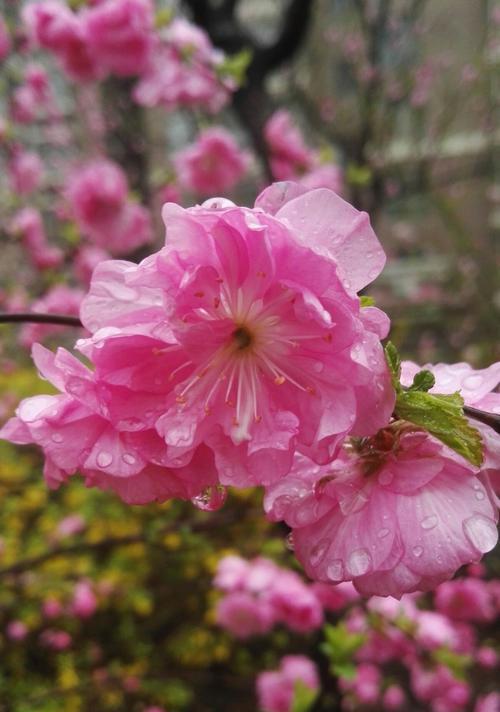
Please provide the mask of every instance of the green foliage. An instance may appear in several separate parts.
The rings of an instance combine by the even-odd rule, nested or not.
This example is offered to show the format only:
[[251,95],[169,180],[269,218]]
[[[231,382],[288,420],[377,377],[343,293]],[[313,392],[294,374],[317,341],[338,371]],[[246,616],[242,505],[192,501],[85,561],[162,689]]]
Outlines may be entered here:
[[349,184],[353,186],[364,187],[368,186],[372,182],[373,176],[372,169],[368,166],[351,163],[347,165],[346,174],[346,179]]
[[308,712],[312,707],[317,697],[317,691],[312,689],[306,685],[301,680],[297,680],[294,685],[294,697],[291,712]]
[[233,55],[225,57],[224,61],[217,67],[217,74],[222,79],[233,79],[237,86],[242,86],[245,82],[246,73],[252,59],[252,51],[249,49],[243,49],[243,50]]
[[416,374],[411,387],[405,387],[400,384],[401,368],[401,360],[396,347],[389,341],[385,348],[386,359],[391,373],[392,382],[396,392],[395,414],[397,418],[410,422],[417,426],[422,428],[440,440],[473,464],[479,466],[483,460],[483,452],[482,441],[479,431],[469,424],[463,410],[464,401],[459,393],[447,394],[432,394],[427,392],[434,384],[434,377],[429,371],[423,370]]
[[373,297],[365,295],[361,295],[363,296],[360,296],[360,305],[362,308],[365,307],[374,306],[375,304],[375,300]]
[[333,674],[349,679],[355,676],[355,666],[353,662],[353,655],[363,644],[367,637],[362,633],[353,633],[348,630],[345,624],[339,623],[334,626],[329,624],[325,625],[323,629],[325,640],[321,647],[322,652],[326,655],[330,663],[330,667]]

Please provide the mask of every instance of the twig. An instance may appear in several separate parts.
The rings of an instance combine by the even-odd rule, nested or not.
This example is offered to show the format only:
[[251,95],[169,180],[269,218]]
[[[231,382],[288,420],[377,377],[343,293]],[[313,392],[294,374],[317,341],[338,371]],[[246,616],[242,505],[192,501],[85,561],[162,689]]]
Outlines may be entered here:
[[55,314],[46,314],[25,312],[27,313],[0,313],[0,323],[39,323],[80,327],[84,326],[78,317]]

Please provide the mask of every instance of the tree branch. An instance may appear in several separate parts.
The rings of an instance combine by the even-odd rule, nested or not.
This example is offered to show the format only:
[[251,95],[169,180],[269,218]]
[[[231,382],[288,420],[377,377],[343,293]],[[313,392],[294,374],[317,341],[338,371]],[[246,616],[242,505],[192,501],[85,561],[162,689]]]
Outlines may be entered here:
[[54,314],[32,313],[27,312],[25,313],[0,313],[0,323],[40,323],[58,325],[62,325],[78,327],[83,327],[81,320],[77,317]]

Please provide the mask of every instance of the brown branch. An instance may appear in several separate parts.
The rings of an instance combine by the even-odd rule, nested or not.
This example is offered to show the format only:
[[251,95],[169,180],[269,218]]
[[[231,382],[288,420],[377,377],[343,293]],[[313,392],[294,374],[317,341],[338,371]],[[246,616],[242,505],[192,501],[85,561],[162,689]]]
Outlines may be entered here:
[[500,415],[483,411],[469,406],[464,406],[463,410],[467,416],[491,427],[496,432],[500,434]]
[[83,325],[80,319],[76,317],[64,315],[35,313],[25,312],[27,313],[0,313],[0,323],[39,323],[71,326],[78,327],[82,327]]

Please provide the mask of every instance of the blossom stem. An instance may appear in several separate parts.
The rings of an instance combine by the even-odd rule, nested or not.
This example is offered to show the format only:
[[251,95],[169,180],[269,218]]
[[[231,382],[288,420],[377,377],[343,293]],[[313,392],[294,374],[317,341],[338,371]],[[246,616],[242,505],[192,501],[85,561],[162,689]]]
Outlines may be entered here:
[[495,430],[495,432],[500,433],[500,415],[498,414],[486,412],[469,406],[464,406],[463,410],[466,415],[471,418],[479,421],[489,426]]
[[40,323],[83,327],[82,323],[78,317],[63,315],[53,314],[31,313],[28,312],[24,313],[0,313],[0,323]]

